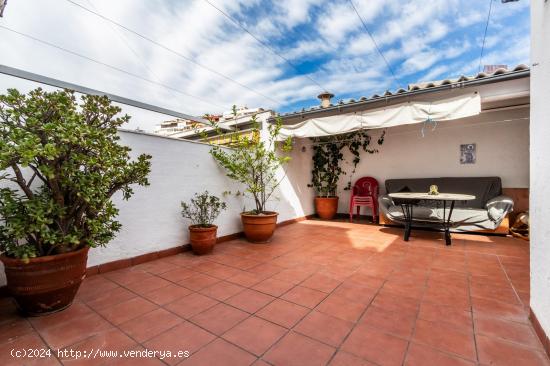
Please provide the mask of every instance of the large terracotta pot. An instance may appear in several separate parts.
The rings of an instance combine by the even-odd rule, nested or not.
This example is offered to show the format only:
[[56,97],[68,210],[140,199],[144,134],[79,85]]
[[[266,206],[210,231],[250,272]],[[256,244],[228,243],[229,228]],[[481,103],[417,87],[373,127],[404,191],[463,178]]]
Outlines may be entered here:
[[329,220],[335,218],[338,208],[338,203],[339,197],[315,197],[315,206],[317,214],[321,219],[325,219]]
[[274,212],[266,211],[259,215],[246,213],[241,213],[241,218],[245,235],[248,241],[256,243],[264,243],[269,241],[273,235],[277,222],[278,213]]
[[25,315],[34,316],[40,316],[63,310],[71,305],[80,285],[86,274],[87,257],[89,248],[86,247],[77,251],[55,255],[31,258],[27,264],[21,260],[0,255],[0,260],[4,263],[7,280],[7,287],[20,309]]
[[190,236],[190,240],[193,252],[198,255],[206,254],[212,251],[217,239],[217,226],[213,225],[209,227],[204,227],[196,225],[189,226]]

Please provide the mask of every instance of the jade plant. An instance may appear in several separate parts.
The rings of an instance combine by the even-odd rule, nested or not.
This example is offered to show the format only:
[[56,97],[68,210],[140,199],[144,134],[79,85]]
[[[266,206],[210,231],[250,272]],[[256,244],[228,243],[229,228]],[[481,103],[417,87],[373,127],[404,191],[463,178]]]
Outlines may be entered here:
[[[357,166],[361,159],[361,151],[371,154],[378,153],[378,150],[371,148],[372,138],[370,134],[364,130],[339,135],[311,138],[313,145],[313,161],[312,178],[311,182],[308,186],[315,189],[319,197],[333,197],[337,195],[337,189],[339,180],[341,175],[346,174],[342,166],[345,161],[344,153],[346,149],[351,153],[352,159],[351,163],[353,168],[350,173],[348,183],[344,189],[349,190],[351,187],[351,182]],[[377,145],[382,145],[385,137],[385,131],[383,131],[377,141]]]
[[48,92],[38,88],[25,95],[14,89],[9,89],[6,95],[0,95],[0,188],[0,253],[26,261],[30,258],[63,253],[78,250],[85,247],[105,246],[122,226],[116,219],[118,210],[112,201],[113,195],[120,191],[123,199],[129,199],[133,195],[132,184],[149,185],[147,177],[150,171],[150,155],[143,154],[132,160],[129,154],[131,149],[120,144],[116,129],[129,120],[129,115],[119,116],[121,109],[104,96],[82,96],[79,104],[73,92],[68,90]]
[[248,213],[259,215],[266,212],[266,205],[284,178],[278,175],[278,170],[291,160],[289,154],[292,148],[292,142],[290,138],[280,143],[278,152],[276,148],[277,138],[283,123],[279,117],[273,124],[268,124],[268,135],[266,140],[261,139],[261,126],[254,115],[251,119],[252,129],[249,134],[231,133],[229,137],[231,142],[230,149],[215,145],[210,152],[214,158],[226,171],[228,177],[244,185],[246,194],[251,195],[254,201],[255,208]]
[[206,191],[200,194],[196,192],[195,196],[189,201],[191,203],[181,202],[182,212],[181,211],[183,217],[189,219],[194,226],[206,228],[213,226],[213,222],[226,207],[226,203],[222,201],[217,196],[211,195]]

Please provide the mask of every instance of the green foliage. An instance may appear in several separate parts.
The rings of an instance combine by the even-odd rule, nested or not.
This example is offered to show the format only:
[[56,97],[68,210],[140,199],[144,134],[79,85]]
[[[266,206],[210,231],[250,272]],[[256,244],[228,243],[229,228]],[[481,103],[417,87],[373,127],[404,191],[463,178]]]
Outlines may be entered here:
[[261,139],[261,126],[253,115],[252,120],[252,132],[251,136],[233,133],[231,137],[231,150],[214,145],[210,153],[225,170],[228,177],[243,184],[245,188],[245,193],[249,193],[254,200],[255,208],[251,213],[260,214],[266,211],[265,207],[267,202],[281,182],[282,178],[277,177],[277,170],[291,160],[288,154],[292,148],[292,142],[289,138],[280,144],[280,154],[275,149],[276,140],[282,126],[280,117],[274,124],[268,124],[268,137],[265,141]]
[[197,225],[203,227],[211,227],[214,221],[219,215],[221,211],[226,209],[226,203],[221,201],[218,197],[211,195],[206,191],[200,194],[196,192],[195,197],[191,199],[189,204],[184,202],[181,203],[183,217],[190,219],[193,225]]
[[131,162],[129,154],[131,149],[118,143],[117,128],[129,120],[130,116],[114,117],[120,112],[120,108],[112,105],[107,97],[93,96],[83,96],[79,106],[72,91],[45,92],[39,88],[25,95],[14,89],[9,89],[7,95],[0,95],[0,173],[0,182],[5,188],[0,189],[0,251],[11,257],[25,259],[77,250],[86,246],[105,246],[122,226],[115,219],[119,211],[110,199],[115,193],[121,191],[123,199],[128,199],[133,194],[131,184],[148,185],[147,176],[150,170],[150,156],[143,154]]
[[[332,197],[337,195],[337,187],[341,175],[346,174],[341,165],[344,160],[344,155],[343,150],[348,149],[352,156],[351,163],[353,167],[349,180],[345,189],[348,190],[351,188],[351,182],[361,157],[361,151],[371,154],[378,153],[378,150],[370,148],[372,137],[364,130],[338,135],[324,137],[310,138],[313,142],[313,161],[312,180],[308,187],[314,187],[319,197]],[[377,141],[378,145],[382,145],[384,141],[385,130]]]

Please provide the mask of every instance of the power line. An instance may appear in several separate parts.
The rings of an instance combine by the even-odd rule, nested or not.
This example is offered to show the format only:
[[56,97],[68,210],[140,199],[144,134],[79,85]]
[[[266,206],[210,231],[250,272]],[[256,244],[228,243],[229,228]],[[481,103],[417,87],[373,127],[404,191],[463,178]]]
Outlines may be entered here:
[[205,100],[199,97],[195,96],[174,88],[168,85],[154,81],[112,65],[106,63],[92,58],[88,56],[72,51],[63,47],[43,40],[27,34],[18,31],[2,25],[0,25],[0,29],[1,28],[37,42],[73,55],[87,60],[103,66],[117,71],[152,84],[158,85],[201,102],[208,104],[217,108],[226,109],[226,107],[221,106],[211,102]]
[[489,6],[488,14],[485,27],[480,56],[478,70],[478,72],[481,72],[482,56],[483,58],[484,49],[488,27],[490,20],[491,13],[493,0],[489,0],[490,3]]
[[84,10],[129,32],[179,57],[184,59],[201,68],[207,71],[225,79],[260,96],[281,106],[283,103],[252,88],[236,80],[213,69],[198,62],[167,46],[144,35],[120,23],[86,7],[72,0],[65,0],[70,3]]
[[[289,60],[285,57],[279,53],[266,43],[260,39],[240,23],[240,22],[208,0],[202,0],[204,1],[223,15],[233,23],[244,31],[257,41],[261,45],[272,53],[280,58],[297,71],[300,72],[296,65],[295,65]],[[321,84],[305,73],[304,76],[308,79],[313,83],[321,88],[321,90],[327,90]]]
[[379,47],[372,34],[368,28],[365,22],[359,13],[352,0],[348,0],[351,6],[361,22],[365,30],[368,34],[372,41],[376,49],[384,61],[394,80],[396,84],[396,87],[399,87],[399,83],[393,70],[390,64],[385,57],[381,51]]

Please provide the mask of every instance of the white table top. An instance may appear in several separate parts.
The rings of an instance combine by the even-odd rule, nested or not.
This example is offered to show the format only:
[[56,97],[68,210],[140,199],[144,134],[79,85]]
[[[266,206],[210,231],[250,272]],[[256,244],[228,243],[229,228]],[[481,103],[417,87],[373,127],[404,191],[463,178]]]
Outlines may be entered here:
[[445,193],[440,193],[436,195],[430,195],[429,193],[421,192],[398,192],[394,193],[390,193],[388,197],[400,199],[429,200],[452,201],[465,201],[474,200],[477,196],[463,194]]

